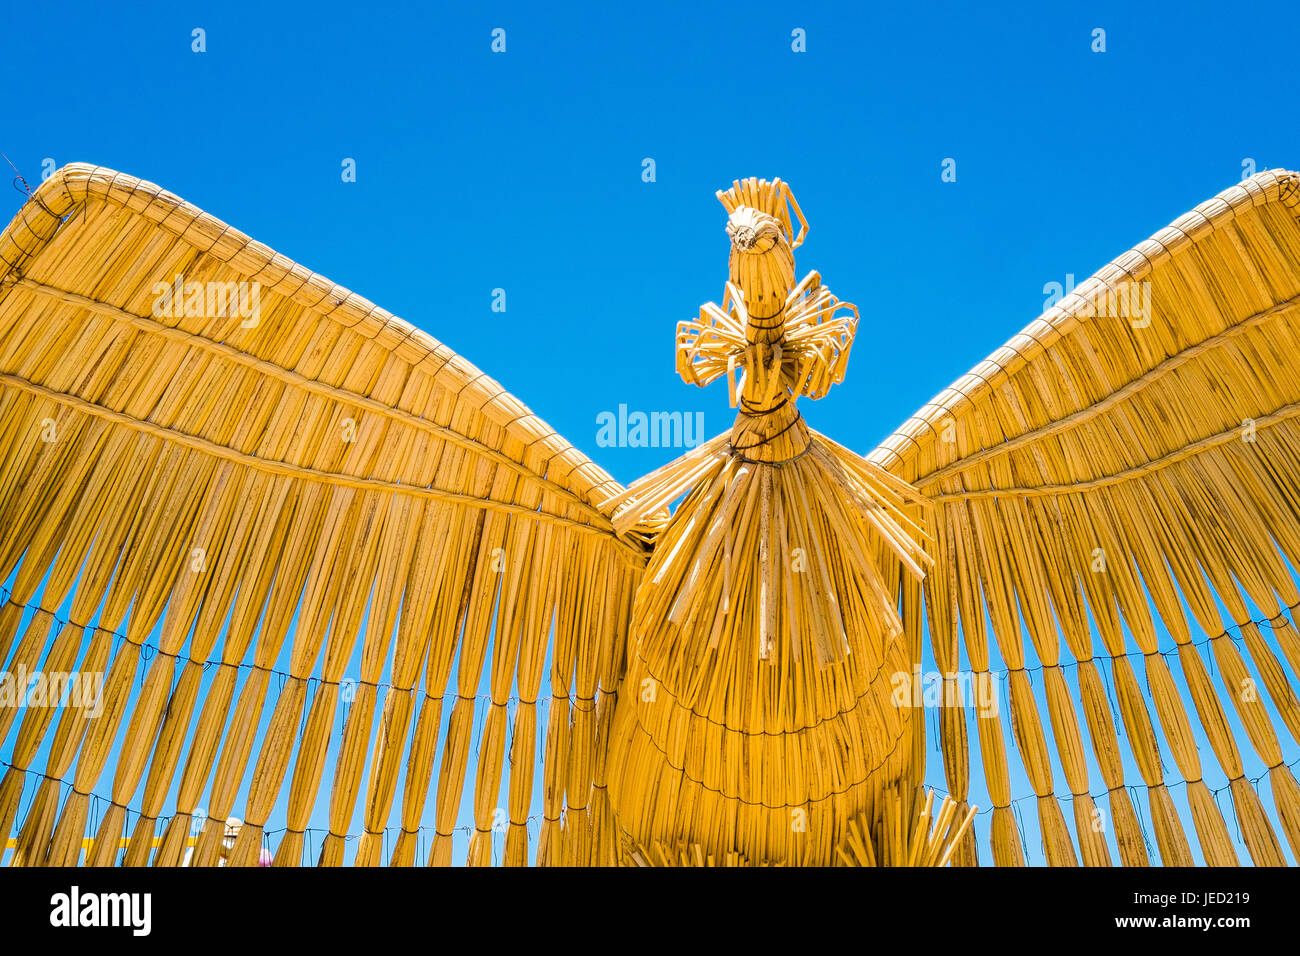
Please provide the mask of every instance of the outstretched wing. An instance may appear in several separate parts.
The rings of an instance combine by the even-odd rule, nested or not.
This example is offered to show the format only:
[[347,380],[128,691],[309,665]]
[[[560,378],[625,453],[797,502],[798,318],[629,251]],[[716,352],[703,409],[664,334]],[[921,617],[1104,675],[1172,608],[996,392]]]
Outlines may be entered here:
[[[365,778],[357,863],[400,862],[449,863],[470,757],[476,758],[470,863],[491,862],[493,830],[506,829],[504,861],[525,863],[531,824],[540,862],[599,862],[613,850],[598,841],[603,786],[598,727],[621,671],[631,599],[646,556],[638,537],[617,535],[600,503],[620,486],[477,369],[413,326],[293,263],[155,185],[106,170],[74,164],[48,179],[0,238],[0,579],[11,593],[0,612],[0,662],[10,673],[79,674],[86,688],[103,674],[102,696],[79,707],[0,707],[7,771],[0,786],[0,829],[19,863],[77,863],[87,835],[86,863],[144,862],[179,863],[198,807],[218,822],[237,812],[244,820],[230,862],[255,863],[274,807],[288,818],[274,845],[276,863],[297,864],[321,789],[328,791],[329,827],[318,859],[338,864]],[[206,827],[191,850],[196,864],[217,861],[225,834],[219,825]],[[547,722],[541,808],[533,807],[537,723]],[[27,776],[42,782],[24,815],[17,812]],[[93,794],[104,815],[87,821]],[[330,733],[346,712],[342,740]],[[549,717],[542,687],[549,666]]]
[[[1300,601],[1295,575],[1300,538],[1300,175],[1272,170],[1227,189],[1109,265],[919,411],[869,457],[936,502],[936,567],[925,582],[927,614],[935,661],[950,677],[948,700],[962,699],[991,672],[1005,672],[1012,740],[1032,787],[1046,859],[1052,864],[1105,864],[1114,848],[1125,865],[1149,861],[1139,814],[1126,788],[1144,787],[1160,863],[1188,864],[1199,854],[1211,865],[1239,862],[1216,794],[1227,790],[1240,835],[1255,864],[1284,864],[1286,842],[1300,856],[1300,790],[1291,772],[1300,739],[1300,639],[1291,616]],[[1001,865],[1023,861],[1008,772],[1005,714],[976,700],[967,709],[941,708],[942,749],[949,790],[963,802],[970,791],[968,713],[972,708],[992,811],[992,858]],[[1074,840],[1060,799],[1072,804]]]

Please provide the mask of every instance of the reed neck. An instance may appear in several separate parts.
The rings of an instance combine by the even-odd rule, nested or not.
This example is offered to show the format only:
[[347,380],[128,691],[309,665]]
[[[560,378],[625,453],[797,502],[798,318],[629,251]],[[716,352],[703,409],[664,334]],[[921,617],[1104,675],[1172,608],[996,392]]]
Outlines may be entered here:
[[750,408],[743,402],[732,429],[731,442],[732,453],[748,460],[775,464],[795,458],[805,451],[811,441],[811,433],[795,405],[794,398],[783,392],[769,408]]

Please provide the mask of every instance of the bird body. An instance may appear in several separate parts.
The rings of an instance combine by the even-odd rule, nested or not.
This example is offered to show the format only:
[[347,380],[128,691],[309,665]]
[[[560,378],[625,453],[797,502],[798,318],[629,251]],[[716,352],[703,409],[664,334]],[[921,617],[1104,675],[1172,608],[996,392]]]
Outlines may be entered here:
[[919,496],[809,429],[795,405],[800,394],[820,394],[842,378],[857,320],[856,309],[831,295],[814,272],[796,285],[793,250],[803,239],[791,232],[793,198],[783,182],[750,179],[718,194],[728,212],[732,250],[723,309],[707,303],[697,323],[683,323],[678,336],[679,366],[686,380],[705,385],[723,366],[738,414],[731,432],[685,456],[647,485],[635,483],[617,504],[616,527],[687,493],[659,538],[634,604],[624,693],[618,698],[610,741],[612,811],[625,847],[643,859],[701,852],[705,858],[830,865],[853,820],[870,817],[884,791],[915,791],[920,771],[911,750],[914,714],[890,703],[891,675],[911,672],[916,650],[905,644],[893,594],[899,585],[894,547],[919,577],[928,559],[918,538],[923,532],[904,512],[921,508]]

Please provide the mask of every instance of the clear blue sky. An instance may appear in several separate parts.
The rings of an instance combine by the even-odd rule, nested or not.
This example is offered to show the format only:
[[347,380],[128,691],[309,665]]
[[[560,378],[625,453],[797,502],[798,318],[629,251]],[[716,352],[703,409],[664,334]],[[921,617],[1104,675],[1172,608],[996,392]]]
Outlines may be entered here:
[[[596,447],[596,415],[614,409],[703,411],[708,436],[732,421],[721,385],[703,391],[682,384],[673,370],[674,324],[722,295],[728,245],[714,190],[750,174],[790,181],[813,229],[796,259],[863,311],[847,381],[804,412],[816,428],[865,454],[913,411],[1043,311],[1045,283],[1079,280],[1240,177],[1247,158],[1260,168],[1300,166],[1300,130],[1291,93],[1298,31],[1288,8],[1264,5],[1237,12],[1202,3],[986,6],[949,4],[611,4],[559,11],[535,5],[149,3],[71,4],[11,11],[0,44],[0,72],[9,102],[0,147],[35,186],[45,163],[94,162],[157,182],[282,253],[406,318],[469,358],[625,483],[656,467],[677,452]],[[1031,800],[1023,812],[1032,856],[1041,861]],[[16,212],[23,197],[5,190],[0,215]],[[507,30],[506,54],[490,52],[495,27]],[[957,160],[957,182],[940,182],[943,159]],[[507,312],[491,312],[492,289],[506,289]],[[791,52],[793,29],[806,30],[807,53]],[[191,52],[193,28],[206,30],[206,53]],[[1106,53],[1091,52],[1093,28],[1106,30]],[[344,159],[356,160],[357,182],[342,182]],[[655,160],[656,182],[642,182],[642,159]],[[932,758],[929,780],[942,784],[941,766]],[[1030,792],[1022,775],[1012,781],[1016,795]]]

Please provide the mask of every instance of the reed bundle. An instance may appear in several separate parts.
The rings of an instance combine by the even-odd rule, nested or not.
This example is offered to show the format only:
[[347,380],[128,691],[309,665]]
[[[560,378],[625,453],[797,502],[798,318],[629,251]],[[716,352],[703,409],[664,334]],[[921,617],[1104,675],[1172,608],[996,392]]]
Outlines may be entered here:
[[847,846],[836,847],[839,861],[843,865],[863,867],[889,866],[896,867],[947,867],[966,834],[970,832],[976,809],[968,806],[962,813],[957,802],[946,796],[941,800],[938,812],[934,812],[934,791],[926,791],[923,803],[913,818],[908,816],[912,793],[895,788],[883,795],[884,811],[873,820],[850,821]]

